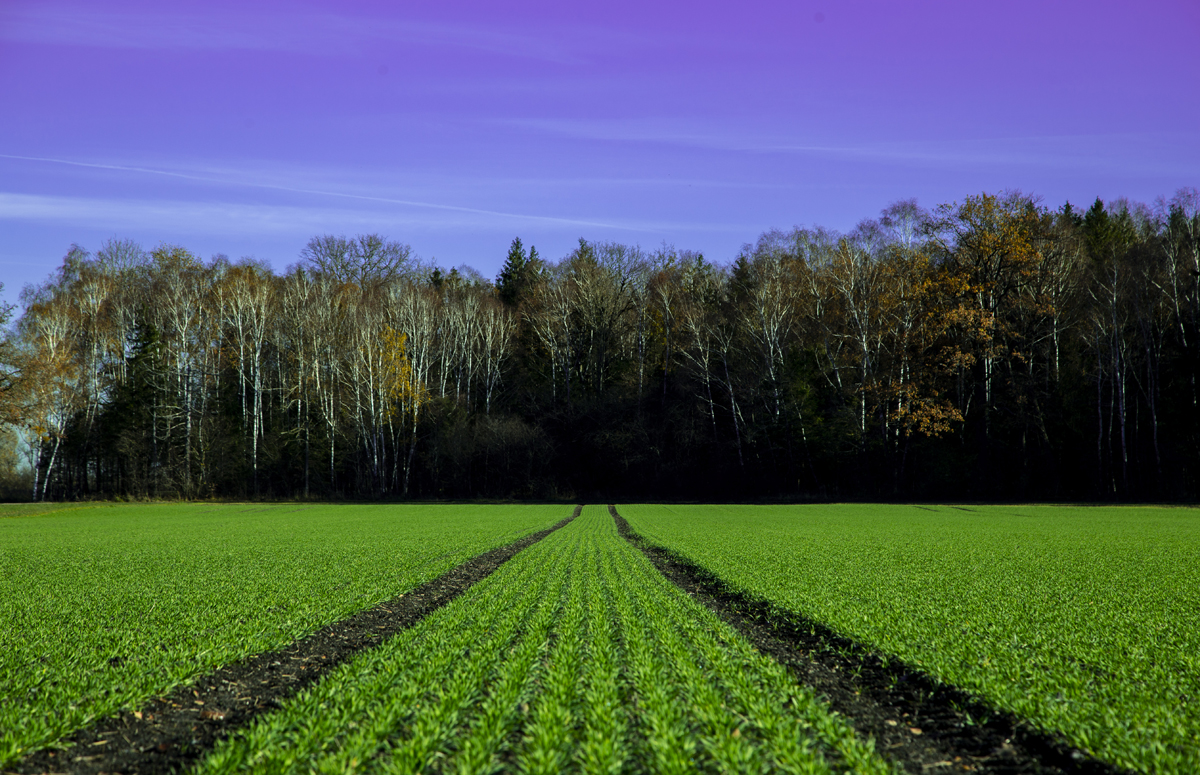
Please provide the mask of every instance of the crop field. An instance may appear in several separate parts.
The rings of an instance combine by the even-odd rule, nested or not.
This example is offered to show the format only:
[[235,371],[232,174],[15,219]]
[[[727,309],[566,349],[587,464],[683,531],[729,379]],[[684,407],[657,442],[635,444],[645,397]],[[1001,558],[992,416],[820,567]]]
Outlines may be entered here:
[[[508,558],[450,584],[462,593],[327,663],[312,681],[273,695],[178,761],[199,772],[853,772],[895,773],[891,749],[830,707],[783,665],[762,653],[673,582],[622,536],[605,506],[587,506],[576,519]],[[642,538],[707,570],[736,592],[768,602],[781,614],[820,623],[892,660],[901,660],[1116,766],[1142,772],[1200,772],[1200,510],[1167,508],[629,505],[618,509]],[[175,504],[130,506],[2,507],[0,513],[0,769],[45,770],[24,757],[124,709],[133,712],[181,684],[180,719],[204,718],[193,699],[203,677],[253,654],[268,664],[285,645],[387,600],[433,600],[418,588],[475,556],[553,526],[571,513],[568,506],[441,505]],[[195,720],[183,720],[183,747],[195,744]],[[925,758],[915,772],[944,763]]]
[[613,521],[604,507],[588,506],[577,520],[521,553],[456,600],[388,642],[359,656],[213,751],[200,766],[200,772],[418,771],[487,772],[503,768],[531,773],[588,772],[831,772],[831,762],[864,774],[891,771],[872,748],[774,662],[762,656],[711,613],[663,578],[643,555],[618,536]]
[[122,707],[135,708],[145,699],[239,657],[275,648],[320,627],[402,593],[477,554],[554,524],[570,512],[562,506],[412,506],[261,504],[4,507],[0,518],[0,769],[23,755]]
[[1111,763],[1139,772],[1200,773],[1200,509],[1137,507],[944,507],[856,505],[818,506],[629,506],[618,508],[639,534],[715,574],[733,589],[818,622],[985,699]]

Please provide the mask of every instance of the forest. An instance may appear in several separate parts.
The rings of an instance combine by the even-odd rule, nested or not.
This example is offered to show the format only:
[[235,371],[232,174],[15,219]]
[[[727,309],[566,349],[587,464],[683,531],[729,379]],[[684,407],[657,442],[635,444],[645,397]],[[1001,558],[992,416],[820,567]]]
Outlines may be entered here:
[[986,193],[929,210],[901,200],[845,233],[818,227],[766,232],[727,263],[666,245],[656,249],[586,240],[555,262],[515,239],[494,282],[465,266],[447,271],[417,257],[409,246],[378,235],[314,237],[283,274],[254,259],[202,258],[175,244],[147,250],[128,240],[111,240],[94,254],[73,245],[52,278],[22,292],[23,310],[0,309],[0,411],[6,460],[24,454],[23,498],[39,499],[260,497],[769,500],[888,499],[1168,501],[1196,499],[1200,466],[1200,190],[1187,187],[1150,205],[1122,200],[1053,209],[1022,192]]

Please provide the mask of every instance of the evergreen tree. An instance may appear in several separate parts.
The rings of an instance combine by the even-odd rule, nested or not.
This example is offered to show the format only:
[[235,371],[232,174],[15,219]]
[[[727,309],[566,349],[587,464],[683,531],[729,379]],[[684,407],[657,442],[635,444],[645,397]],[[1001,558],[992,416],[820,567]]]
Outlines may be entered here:
[[497,280],[497,293],[500,300],[509,306],[516,307],[523,297],[529,283],[529,271],[531,264],[530,256],[536,257],[536,251],[531,248],[531,256],[526,255],[522,242],[519,237],[514,239],[510,247],[505,263]]
[[159,416],[163,397],[160,382],[163,371],[163,345],[160,332],[152,324],[140,322],[130,336],[131,353],[127,360],[128,377],[113,392],[99,419],[99,443],[102,456],[107,458],[107,485],[115,492],[138,495],[158,494],[158,475],[162,461],[159,446]]

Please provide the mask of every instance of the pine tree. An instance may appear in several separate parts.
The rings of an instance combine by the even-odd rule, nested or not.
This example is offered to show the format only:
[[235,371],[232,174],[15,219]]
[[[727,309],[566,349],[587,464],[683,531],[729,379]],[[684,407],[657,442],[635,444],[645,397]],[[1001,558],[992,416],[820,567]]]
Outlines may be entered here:
[[129,336],[131,353],[127,360],[128,378],[114,390],[99,419],[99,437],[100,455],[108,457],[109,487],[116,492],[140,495],[157,494],[157,471],[162,461],[159,446],[159,412],[163,399],[160,381],[164,366],[163,345],[160,332],[152,324],[141,322]]
[[497,280],[497,293],[500,300],[509,306],[517,306],[521,299],[528,284],[530,261],[525,252],[522,242],[519,237],[514,239],[510,247],[505,263]]

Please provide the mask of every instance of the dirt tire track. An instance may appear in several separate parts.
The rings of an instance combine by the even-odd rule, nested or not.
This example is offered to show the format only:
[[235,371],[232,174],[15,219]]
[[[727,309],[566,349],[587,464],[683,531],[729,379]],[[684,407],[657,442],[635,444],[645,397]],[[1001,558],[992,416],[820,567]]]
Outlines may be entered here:
[[408,628],[450,602],[518,553],[577,518],[583,506],[576,506],[572,515],[556,525],[475,557],[407,593],[325,627],[281,649],[248,657],[220,668],[145,704],[138,712],[124,711],[64,738],[54,747],[33,752],[6,773],[160,773],[181,771],[196,762],[219,742],[263,713],[278,709],[286,699],[312,684],[340,664]]
[[786,666],[799,681],[815,690],[864,737],[874,737],[879,752],[911,773],[990,773],[996,775],[1127,775],[1127,771],[1099,761],[1020,720],[894,659],[885,663],[875,651],[839,635],[823,625],[734,592],[715,575],[662,548],[647,543],[610,504],[619,534],[644,553],[663,575],[746,637],[757,649]]

